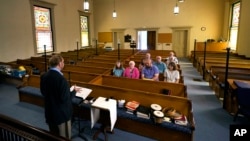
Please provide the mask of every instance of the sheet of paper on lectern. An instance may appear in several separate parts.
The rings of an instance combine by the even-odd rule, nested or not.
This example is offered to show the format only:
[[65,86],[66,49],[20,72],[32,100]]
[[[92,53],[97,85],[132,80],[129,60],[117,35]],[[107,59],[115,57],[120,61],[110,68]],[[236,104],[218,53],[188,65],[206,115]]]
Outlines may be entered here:
[[77,98],[78,97],[80,97],[84,99],[92,92],[92,89],[85,88],[77,86],[71,86],[70,91],[73,91],[74,89],[74,87],[79,88],[81,89],[76,93]]

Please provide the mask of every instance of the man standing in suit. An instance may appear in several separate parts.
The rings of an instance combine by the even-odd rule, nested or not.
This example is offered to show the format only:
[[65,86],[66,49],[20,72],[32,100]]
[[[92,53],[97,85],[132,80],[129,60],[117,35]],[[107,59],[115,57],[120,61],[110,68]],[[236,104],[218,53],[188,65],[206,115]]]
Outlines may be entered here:
[[41,92],[44,97],[45,107],[45,116],[46,122],[49,126],[49,130],[54,134],[58,135],[71,139],[71,119],[73,112],[72,104],[72,100],[73,96],[75,96],[77,89],[75,88],[71,93],[70,91],[70,87],[67,81],[63,76],[62,72],[61,71],[64,67],[64,60],[62,56],[58,55],[53,55],[49,60],[50,70],[42,75],[41,77],[40,84],[40,88]]

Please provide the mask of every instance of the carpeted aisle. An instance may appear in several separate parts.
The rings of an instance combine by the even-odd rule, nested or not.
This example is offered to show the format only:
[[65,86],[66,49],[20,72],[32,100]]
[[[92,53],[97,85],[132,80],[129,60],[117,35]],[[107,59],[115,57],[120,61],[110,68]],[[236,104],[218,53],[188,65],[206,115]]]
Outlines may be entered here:
[[180,60],[180,65],[182,69],[182,74],[184,77],[184,83],[187,87],[188,98],[192,100],[193,110],[196,125],[196,129],[194,133],[194,141],[218,141],[216,140],[225,141],[229,141],[229,130],[230,124],[249,124],[249,121],[244,118],[240,118],[235,122],[233,122],[233,116],[228,113],[227,111],[222,108],[222,102],[218,100],[218,99],[215,95],[214,91],[210,88],[208,82],[203,81],[201,76],[197,70],[193,66],[191,62],[186,58]]

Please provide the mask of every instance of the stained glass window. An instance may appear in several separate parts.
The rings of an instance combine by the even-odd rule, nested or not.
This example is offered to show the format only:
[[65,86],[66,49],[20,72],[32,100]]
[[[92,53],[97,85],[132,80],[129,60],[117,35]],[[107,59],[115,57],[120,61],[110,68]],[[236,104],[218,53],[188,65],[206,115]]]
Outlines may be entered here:
[[240,8],[240,3],[237,3],[233,5],[233,11],[232,15],[233,13],[232,18],[232,27],[236,27],[237,26],[238,27],[239,22]]
[[34,13],[35,25],[36,41],[37,49],[37,53],[43,53],[46,49],[46,52],[51,52],[53,51],[52,34],[50,13],[50,9],[36,6],[34,6]]
[[230,34],[229,45],[232,50],[236,50],[237,43],[238,31],[239,20],[240,14],[240,2],[236,2],[238,3],[234,3],[232,6],[231,24],[230,30]]
[[89,45],[89,32],[88,21],[88,17],[86,16],[80,16],[81,31],[81,39],[82,47],[90,46]]

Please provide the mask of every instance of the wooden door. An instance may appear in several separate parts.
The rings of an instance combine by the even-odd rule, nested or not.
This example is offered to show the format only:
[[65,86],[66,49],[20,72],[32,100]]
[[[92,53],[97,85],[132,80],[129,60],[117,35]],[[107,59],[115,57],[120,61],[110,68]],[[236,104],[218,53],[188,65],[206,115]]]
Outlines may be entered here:
[[150,50],[156,50],[156,31],[147,31],[147,49]]

